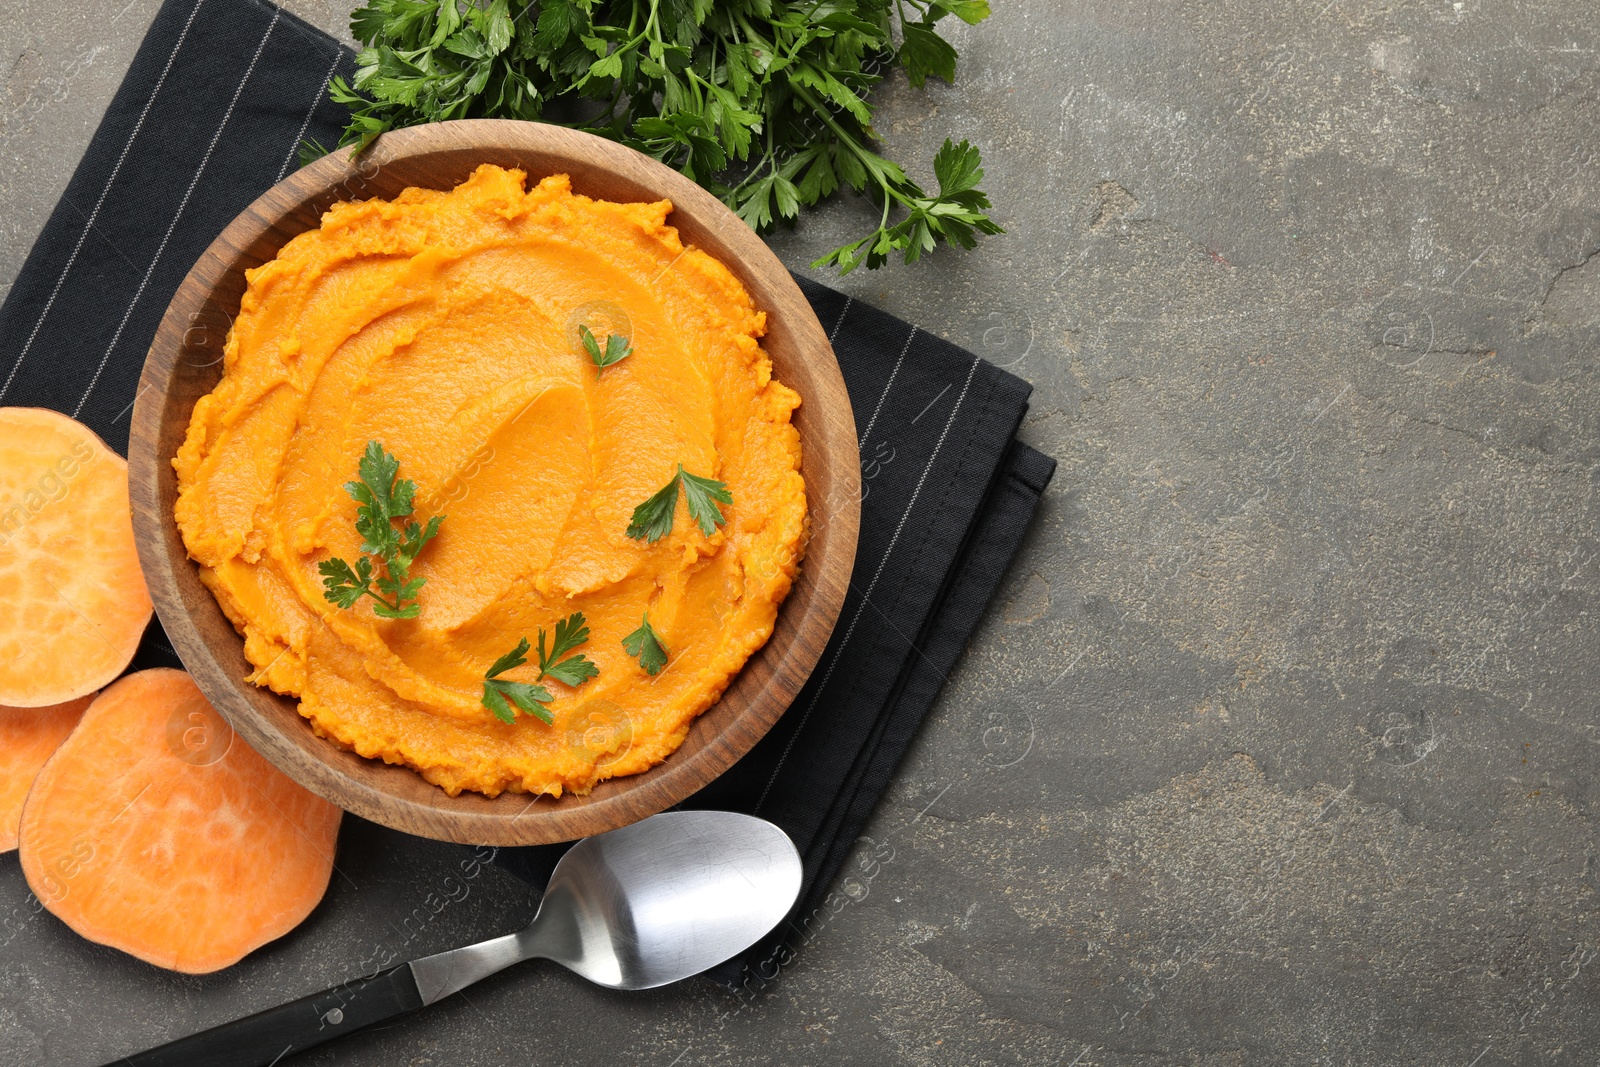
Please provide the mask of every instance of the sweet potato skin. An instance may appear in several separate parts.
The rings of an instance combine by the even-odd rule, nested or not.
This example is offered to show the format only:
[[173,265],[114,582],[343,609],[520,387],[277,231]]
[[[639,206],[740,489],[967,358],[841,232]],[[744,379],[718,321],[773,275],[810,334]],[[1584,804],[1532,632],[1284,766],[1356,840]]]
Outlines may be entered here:
[[342,811],[290,781],[237,737],[183,671],[156,669],[130,674],[107,688],[90,704],[77,728],[42,767],[23,807],[19,840],[21,866],[30,887],[46,908],[81,935],[163,968],[193,974],[216,972],[293,929],[313,910],[327,889]]

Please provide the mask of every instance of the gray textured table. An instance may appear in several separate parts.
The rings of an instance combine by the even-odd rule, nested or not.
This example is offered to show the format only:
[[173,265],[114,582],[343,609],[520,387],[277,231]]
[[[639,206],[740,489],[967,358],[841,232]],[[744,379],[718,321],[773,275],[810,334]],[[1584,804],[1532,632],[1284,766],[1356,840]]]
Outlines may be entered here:
[[[886,87],[881,129],[895,153],[924,166],[947,133],[981,144],[1005,236],[960,253],[834,283],[1025,375],[1038,387],[1023,437],[1063,461],[1028,546],[872,825],[866,855],[796,963],[759,996],[739,1000],[703,984],[622,997],[534,964],[487,982],[435,1011],[306,1057],[306,1064],[910,1064],[1593,1064],[1600,1035],[1600,849],[1595,832],[1599,657],[1590,604],[1600,578],[1596,358],[1600,313],[1600,8],[1584,0],[1000,1],[989,24],[957,31],[964,67],[956,88]],[[530,914],[528,893],[503,871],[460,867],[461,853],[361,824],[346,832],[331,896],[300,932],[217,977],[164,976],[29,913],[15,857],[0,858],[0,1064],[84,1064],[333,983],[375,950],[415,955],[511,928]],[[8,285],[67,180],[155,9],[155,0],[0,1],[0,285]],[[865,208],[841,201],[774,242],[797,269],[865,223]],[[291,9],[338,32],[348,5],[298,0]]]

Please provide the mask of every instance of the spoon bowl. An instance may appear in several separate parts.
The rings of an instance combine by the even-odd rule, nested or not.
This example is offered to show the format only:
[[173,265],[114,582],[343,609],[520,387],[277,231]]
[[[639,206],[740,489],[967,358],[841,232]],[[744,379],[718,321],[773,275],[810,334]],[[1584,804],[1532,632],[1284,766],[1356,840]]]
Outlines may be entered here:
[[624,828],[584,840],[564,854],[553,873],[534,921],[517,934],[413,961],[411,967],[425,1005],[521,959],[542,958],[557,962],[595,983],[612,989],[639,990],[667,984],[697,974],[737,954],[774,927],[792,907],[801,886],[801,860],[784,831],[764,820],[730,811],[680,811],[660,814]]

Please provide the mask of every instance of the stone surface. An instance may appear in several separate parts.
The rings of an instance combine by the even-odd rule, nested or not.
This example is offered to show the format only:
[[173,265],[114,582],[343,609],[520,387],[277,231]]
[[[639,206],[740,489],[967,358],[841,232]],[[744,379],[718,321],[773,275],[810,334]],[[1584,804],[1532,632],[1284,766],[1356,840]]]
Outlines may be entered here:
[[[742,999],[700,984],[622,997],[535,964],[501,976],[426,1014],[305,1057],[312,1063],[966,1064],[1165,1065],[1593,1063],[1600,1033],[1595,632],[1600,310],[1600,8],[1580,0],[1014,1],[981,26],[956,30],[963,66],[955,87],[885,86],[880,131],[918,174],[947,134],[981,145],[1004,237],[833,283],[1019,372],[1037,385],[1024,436],[1063,464],[1026,548],[875,819],[840,898],[780,980]],[[14,858],[0,859],[0,1063],[85,1064],[334,983],[371,956],[405,957],[513,928],[532,907],[520,884],[445,847],[400,850],[396,834],[353,822],[329,900],[303,929],[219,977],[174,978],[77,939],[48,915],[32,915]],[[155,0],[0,0],[0,286],[14,277],[154,12]],[[796,268],[869,224],[865,206],[841,200],[773,241]],[[337,31],[348,7],[300,0],[293,10]]]

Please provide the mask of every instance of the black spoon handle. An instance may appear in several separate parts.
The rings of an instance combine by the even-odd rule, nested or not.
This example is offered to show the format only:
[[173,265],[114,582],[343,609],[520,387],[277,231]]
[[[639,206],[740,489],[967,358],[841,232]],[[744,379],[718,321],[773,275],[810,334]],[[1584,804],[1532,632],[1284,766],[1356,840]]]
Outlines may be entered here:
[[121,1058],[106,1067],[267,1067],[288,1056],[424,1006],[408,962],[368,978],[360,979],[213,1028],[152,1049]]

